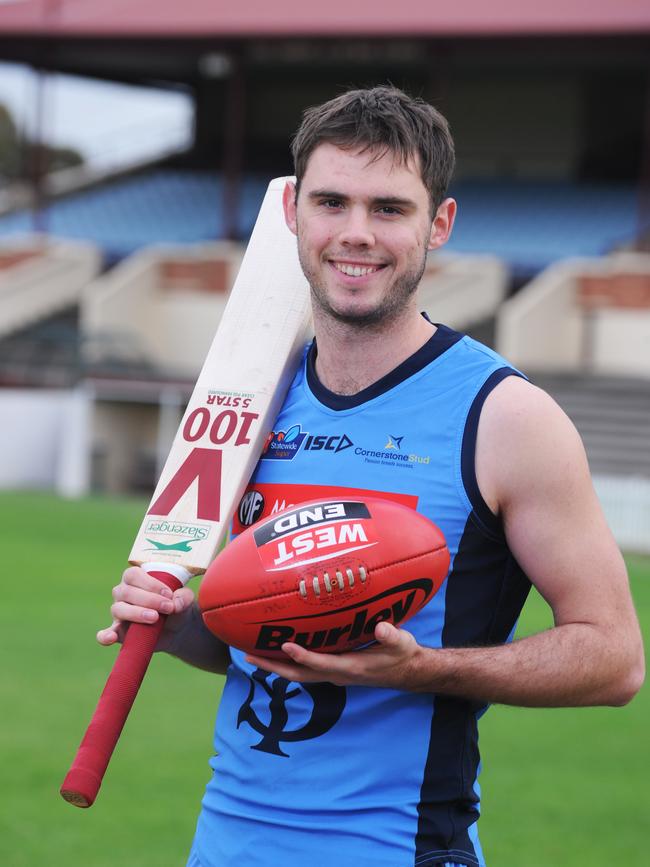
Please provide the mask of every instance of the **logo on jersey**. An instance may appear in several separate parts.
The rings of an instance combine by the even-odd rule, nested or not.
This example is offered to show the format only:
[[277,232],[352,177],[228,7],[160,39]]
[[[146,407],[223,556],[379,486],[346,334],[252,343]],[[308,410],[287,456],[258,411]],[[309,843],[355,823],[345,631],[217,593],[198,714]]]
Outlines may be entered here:
[[[254,492],[262,497],[263,503],[261,514],[253,522],[269,518],[281,511],[315,499],[353,499],[357,497],[372,496],[386,498],[416,510],[418,503],[418,497],[407,493],[398,493],[385,489],[346,488],[339,485],[284,484],[260,482],[256,480],[246,492],[245,497]],[[241,533],[248,525],[241,522],[239,508],[233,514],[233,536]],[[261,501],[256,496],[244,506],[243,518],[251,514],[250,508],[255,511]]]
[[254,490],[249,490],[242,498],[238,507],[237,516],[240,524],[244,527],[250,526],[260,518],[264,509],[265,500],[262,494],[258,491]]
[[292,460],[296,455],[300,447],[308,432],[302,431],[300,423],[291,426],[287,431],[272,431],[268,436],[262,452],[262,459],[283,460]]
[[309,435],[306,440],[304,446],[305,451],[324,451],[337,453],[352,447],[354,444],[346,434],[340,435]]
[[[237,729],[244,723],[260,735],[262,739],[250,748],[281,757],[290,757],[279,745],[317,738],[328,732],[340,719],[346,704],[346,688],[329,683],[294,683],[258,668],[250,676],[250,687],[249,692],[238,713]],[[301,695],[306,695],[312,707],[308,720],[304,721],[304,710],[294,699]],[[266,696],[267,708],[263,713],[263,701]],[[292,723],[291,718],[295,709],[296,720]],[[261,691],[261,700],[257,696]]]
[[362,458],[364,462],[384,466],[398,467],[404,469],[412,469],[419,464],[429,464],[431,460],[430,455],[424,455],[402,448],[402,444],[405,439],[405,435],[397,436],[389,434],[386,444],[382,448],[372,447],[368,448],[356,447],[354,451],[355,456]]

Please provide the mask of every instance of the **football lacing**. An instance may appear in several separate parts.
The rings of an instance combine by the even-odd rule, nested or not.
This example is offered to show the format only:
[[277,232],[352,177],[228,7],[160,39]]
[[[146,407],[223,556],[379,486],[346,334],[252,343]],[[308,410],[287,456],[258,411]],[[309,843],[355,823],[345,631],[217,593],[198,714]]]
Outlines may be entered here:
[[[347,568],[344,572],[337,569],[334,574],[334,580],[330,577],[330,573],[326,571],[320,576],[315,574],[310,582],[311,587],[314,593],[317,597],[321,595],[321,580],[325,590],[329,595],[337,586],[340,591],[345,590],[345,582],[347,578],[349,588],[353,588],[355,583],[355,575],[353,569]],[[302,579],[299,583],[299,590],[300,594],[303,598],[307,598],[308,594],[307,587],[307,579]],[[358,578],[363,584],[367,579],[367,572],[364,566],[358,566]]]

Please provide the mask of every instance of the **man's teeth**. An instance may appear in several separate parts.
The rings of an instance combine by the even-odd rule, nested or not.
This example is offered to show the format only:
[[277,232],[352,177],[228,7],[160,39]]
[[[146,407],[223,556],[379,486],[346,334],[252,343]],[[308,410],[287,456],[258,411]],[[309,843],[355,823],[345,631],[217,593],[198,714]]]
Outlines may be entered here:
[[360,266],[334,262],[335,268],[348,276],[358,277],[373,273],[378,270],[379,270],[377,266]]

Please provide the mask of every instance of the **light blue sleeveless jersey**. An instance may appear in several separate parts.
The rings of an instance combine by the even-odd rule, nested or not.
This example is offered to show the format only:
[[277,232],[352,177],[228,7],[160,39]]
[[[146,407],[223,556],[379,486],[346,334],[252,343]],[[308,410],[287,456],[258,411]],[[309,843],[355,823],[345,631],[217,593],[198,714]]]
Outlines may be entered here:
[[[477,719],[486,708],[457,698],[361,687],[345,688],[326,683],[297,685],[246,664],[242,653],[234,649],[216,724],[214,773],[205,793],[193,851],[203,867],[431,867],[449,862],[467,865],[483,865],[476,827],[479,812]],[[430,517],[443,530],[452,556],[450,574],[437,595],[404,626],[428,647],[480,645],[509,641],[530,585],[509,552],[500,525],[481,498],[474,473],[474,452],[479,413],[488,392],[506,376],[516,373],[495,352],[441,325],[425,346],[385,378],[354,397],[336,396],[322,387],[315,374],[313,345],[291,388],[270,442],[240,506],[235,531],[284,507],[316,497],[365,492],[396,498]]]

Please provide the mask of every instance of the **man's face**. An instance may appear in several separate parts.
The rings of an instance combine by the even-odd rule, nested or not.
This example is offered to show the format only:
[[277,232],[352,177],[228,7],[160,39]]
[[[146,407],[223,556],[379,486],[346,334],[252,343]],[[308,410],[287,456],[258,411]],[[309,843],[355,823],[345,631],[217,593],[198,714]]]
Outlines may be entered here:
[[420,176],[418,162],[399,163],[390,152],[376,159],[374,153],[348,150],[326,143],[316,148],[309,159],[297,200],[291,186],[285,192],[285,214],[289,228],[297,235],[300,262],[311,287],[315,314],[322,313],[340,322],[362,325],[392,320],[415,302],[414,296],[425,266],[427,250],[441,246],[450,234],[456,204],[449,198],[441,205],[432,223],[429,196]]

